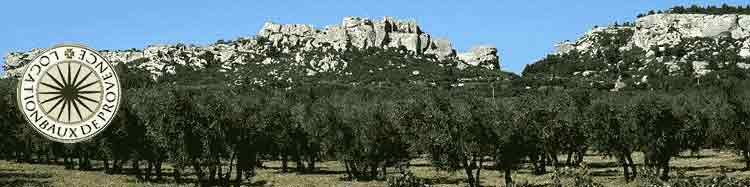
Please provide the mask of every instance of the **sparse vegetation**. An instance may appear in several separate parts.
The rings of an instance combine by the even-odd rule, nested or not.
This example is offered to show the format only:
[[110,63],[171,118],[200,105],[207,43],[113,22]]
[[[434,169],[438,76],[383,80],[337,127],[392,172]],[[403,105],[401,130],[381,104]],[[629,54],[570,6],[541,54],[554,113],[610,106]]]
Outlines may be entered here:
[[649,15],[660,14],[664,13],[677,14],[710,14],[714,15],[729,14],[739,14],[750,15],[750,5],[746,6],[736,6],[725,4],[720,5],[722,6],[718,6],[710,5],[706,6],[692,5],[688,7],[682,6],[677,6],[673,7],[668,10],[664,11],[660,10],[657,11],[651,10],[644,14],[640,14],[636,17],[641,17]]

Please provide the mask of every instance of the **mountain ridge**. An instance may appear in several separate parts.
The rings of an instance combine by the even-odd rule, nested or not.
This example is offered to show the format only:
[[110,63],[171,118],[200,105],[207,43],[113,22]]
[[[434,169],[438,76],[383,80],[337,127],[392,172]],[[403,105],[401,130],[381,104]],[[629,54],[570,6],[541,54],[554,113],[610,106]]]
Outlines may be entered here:
[[715,15],[711,14],[679,14],[664,13],[643,16],[635,20],[635,23],[605,27],[599,27],[592,29],[576,40],[559,43],[555,51],[542,60],[527,66],[522,74],[538,81],[549,79],[562,79],[586,82],[590,86],[598,85],[604,89],[618,90],[628,87],[648,88],[654,86],[648,81],[655,76],[683,77],[697,83],[706,76],[715,71],[747,71],[750,67],[750,15],[732,14]]
[[[273,63],[273,54],[269,54],[277,49],[282,53],[295,56],[295,63],[305,64],[309,65],[308,74],[341,70],[340,66],[346,66],[347,62],[341,61],[338,53],[354,48],[363,49],[371,48],[394,49],[402,48],[411,55],[426,56],[433,56],[440,60],[460,60],[462,68],[470,66],[481,66],[488,69],[500,69],[500,61],[496,47],[490,46],[477,46],[464,53],[457,53],[450,40],[431,37],[428,32],[423,32],[415,20],[397,20],[390,17],[385,17],[381,20],[373,20],[362,17],[344,17],[341,23],[327,26],[322,29],[316,29],[312,25],[300,24],[279,24],[267,21],[254,37],[240,37],[235,40],[227,41],[220,40],[215,43],[203,46],[179,44],[171,45],[149,45],[142,49],[111,50],[100,50],[103,56],[108,57],[110,61],[127,63],[139,61],[137,66],[147,70],[159,77],[163,72],[174,73],[174,67],[170,66],[168,62],[189,66],[196,68],[201,68],[211,61],[221,62],[227,68],[235,64],[243,64],[253,58],[265,58],[259,63]],[[5,77],[11,77],[18,76],[23,70],[24,66],[37,54],[45,50],[43,48],[36,48],[26,52],[12,52],[5,55],[4,60]],[[319,59],[306,59],[302,53],[318,50],[326,53]]]

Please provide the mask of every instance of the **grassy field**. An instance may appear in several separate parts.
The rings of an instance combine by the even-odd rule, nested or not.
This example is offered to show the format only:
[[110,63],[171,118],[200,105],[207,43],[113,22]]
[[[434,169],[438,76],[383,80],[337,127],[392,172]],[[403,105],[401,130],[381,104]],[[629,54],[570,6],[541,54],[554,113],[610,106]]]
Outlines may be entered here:
[[[0,186],[192,186],[192,184],[174,184],[168,176],[165,181],[153,182],[139,182],[134,175],[109,175],[101,171],[87,171],[65,170],[63,166],[34,164],[22,164],[6,161],[0,161]],[[385,181],[348,181],[344,179],[345,174],[343,166],[336,162],[325,162],[320,164],[320,171],[312,174],[280,173],[277,168],[281,166],[279,162],[265,162],[264,166],[269,169],[259,169],[258,174],[250,184],[260,186],[297,186],[301,187],[314,186],[385,186]],[[672,162],[675,174],[681,171],[692,176],[709,176],[718,174],[722,167],[730,171],[729,176],[748,178],[750,175],[750,171],[739,171],[744,165],[733,152],[718,152],[710,150],[705,150],[696,155],[685,154]],[[613,160],[605,158],[599,155],[589,155],[585,157],[585,162],[589,167],[594,180],[607,186],[637,186],[638,182],[625,183],[621,175],[621,170]],[[418,176],[437,186],[462,186],[464,175],[457,173],[440,172],[429,166],[428,162],[424,160],[413,160],[411,169]],[[537,186],[550,186],[552,179],[551,173],[539,176],[532,175],[528,169],[514,170],[513,177],[516,182],[528,183]],[[504,182],[502,174],[498,171],[484,170],[482,174],[482,185],[487,186],[503,186]],[[642,163],[642,155],[635,155],[636,163]],[[396,172],[394,168],[389,172]],[[547,171],[552,171],[551,166]],[[170,172],[168,166],[166,172]]]

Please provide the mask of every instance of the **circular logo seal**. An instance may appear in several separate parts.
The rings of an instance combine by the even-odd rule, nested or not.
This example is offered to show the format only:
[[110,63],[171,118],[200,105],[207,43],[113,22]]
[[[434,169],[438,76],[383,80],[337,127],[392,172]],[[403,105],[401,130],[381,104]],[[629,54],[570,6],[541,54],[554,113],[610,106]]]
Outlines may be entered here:
[[18,105],[29,125],[46,137],[54,141],[65,143],[74,143],[90,139],[103,130],[113,119],[119,107],[121,94],[120,83],[115,71],[108,61],[94,50],[81,45],[57,45],[35,57],[30,63],[26,65],[25,71],[19,81],[17,93]]

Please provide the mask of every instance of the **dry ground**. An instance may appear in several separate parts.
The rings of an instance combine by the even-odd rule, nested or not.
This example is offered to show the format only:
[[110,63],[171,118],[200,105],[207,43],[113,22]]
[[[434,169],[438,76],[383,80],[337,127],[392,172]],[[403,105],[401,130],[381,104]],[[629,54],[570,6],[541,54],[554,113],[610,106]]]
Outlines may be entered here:
[[[22,164],[6,161],[0,161],[0,186],[192,186],[192,184],[175,184],[171,179],[155,182],[139,182],[134,175],[109,175],[101,171],[85,171],[65,170],[63,166],[34,164]],[[385,186],[385,181],[349,181],[342,179],[345,175],[343,166],[336,162],[326,162],[319,164],[321,170],[313,174],[280,173],[277,169],[281,166],[279,162],[267,162],[263,164],[268,169],[259,169],[258,174],[249,185],[260,186],[297,186],[301,187],[314,186]],[[683,171],[692,176],[708,176],[718,174],[722,167],[732,171],[727,175],[746,178],[750,177],[750,171],[738,171],[744,166],[742,161],[732,152],[718,152],[711,150],[703,150],[697,155],[684,154],[673,161],[674,172]],[[591,155],[585,156],[585,161],[591,169],[591,175],[594,176],[594,180],[607,186],[637,186],[636,182],[625,184],[621,175],[621,170],[613,160],[599,155]],[[416,175],[425,179],[436,186],[462,186],[464,176],[460,173],[452,173],[437,171],[424,160],[413,160],[411,169]],[[532,175],[528,169],[522,169],[513,172],[513,179],[517,182],[529,183],[535,186],[549,186],[552,179],[552,173],[539,176]],[[497,171],[483,170],[481,179],[484,186],[503,186],[504,182],[502,174]],[[636,163],[642,163],[642,154],[635,155]],[[392,173],[396,173],[395,169],[390,169]],[[552,171],[551,166],[547,171]]]

